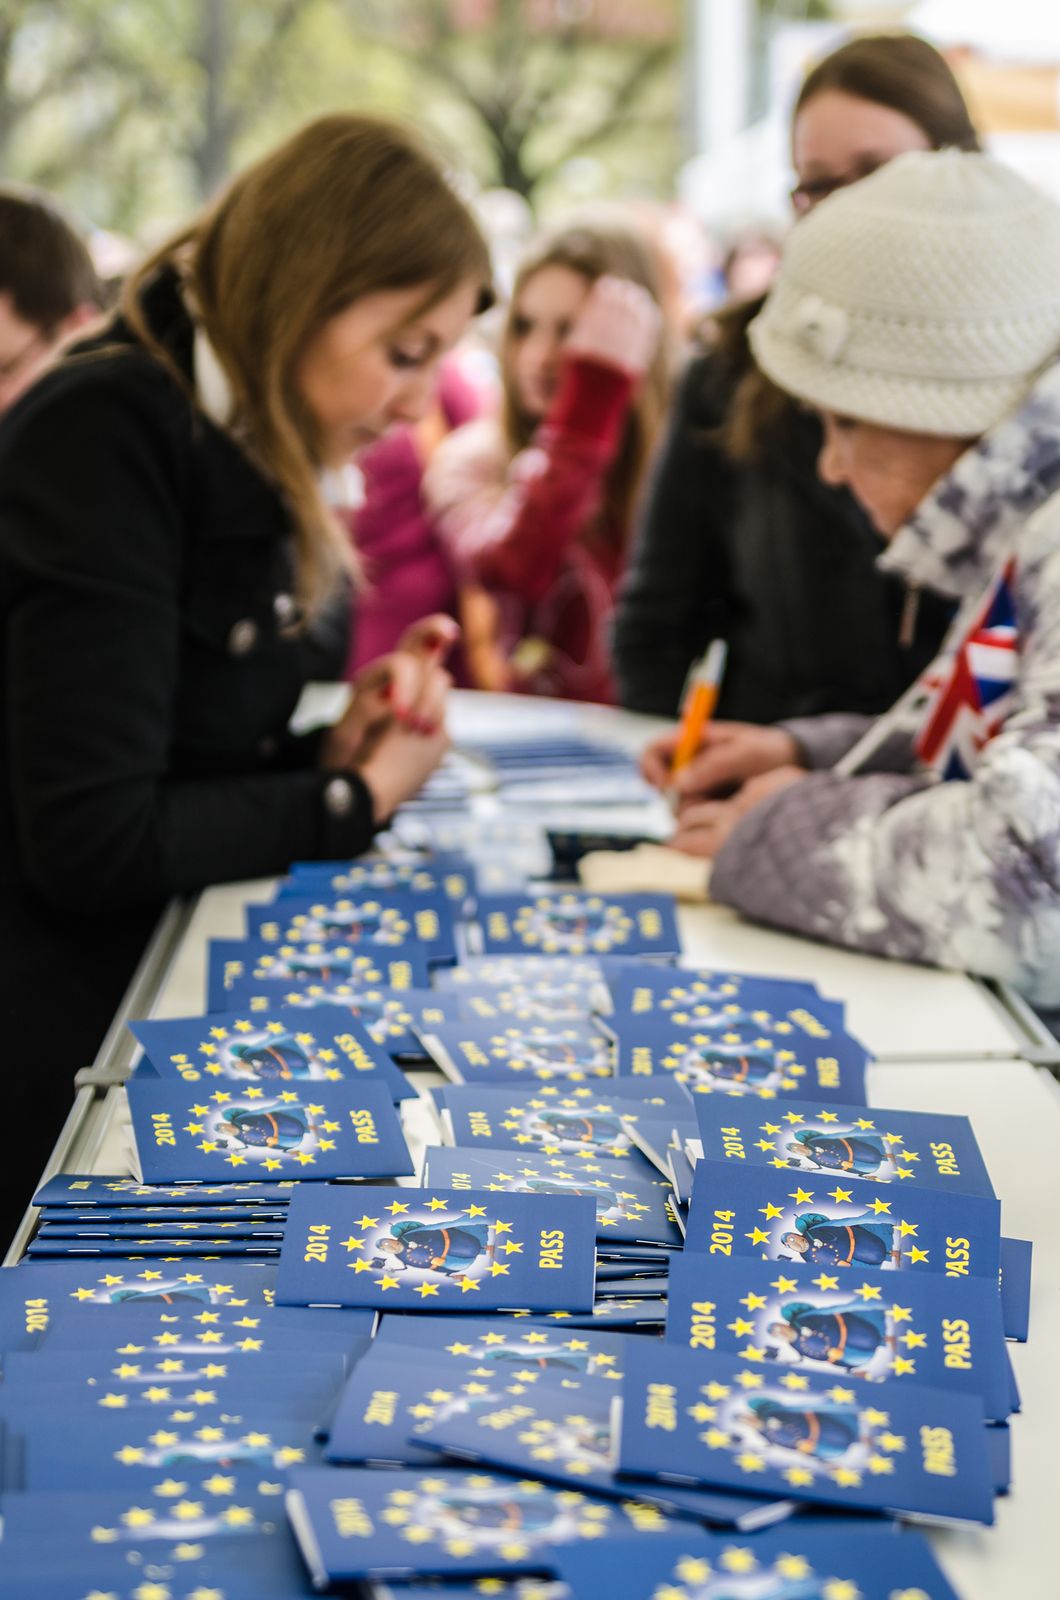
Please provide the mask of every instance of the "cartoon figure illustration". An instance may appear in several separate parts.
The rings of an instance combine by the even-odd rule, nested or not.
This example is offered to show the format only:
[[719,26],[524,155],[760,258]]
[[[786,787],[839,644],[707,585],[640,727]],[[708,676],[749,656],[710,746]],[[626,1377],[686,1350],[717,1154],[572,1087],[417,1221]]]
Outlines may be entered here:
[[551,1369],[582,1372],[590,1371],[591,1357],[587,1351],[558,1350],[541,1351],[537,1346],[514,1343],[486,1347],[477,1358],[483,1362],[526,1367],[535,1367],[543,1371]]
[[600,1189],[580,1186],[575,1183],[548,1179],[535,1179],[526,1180],[518,1185],[519,1189],[527,1192],[561,1194],[591,1197],[596,1202],[597,1219],[613,1210],[620,1211],[619,1197],[615,1191],[608,1189]]
[[605,1040],[594,1041],[590,1040],[566,1041],[559,1039],[529,1039],[515,1042],[513,1054],[521,1057],[529,1067],[560,1074],[577,1072],[610,1073],[608,1045]]
[[545,1537],[552,1532],[560,1515],[551,1496],[531,1494],[513,1488],[478,1497],[454,1493],[439,1496],[434,1503],[435,1512],[451,1532],[458,1531],[469,1536],[498,1533],[510,1538],[517,1534]]
[[767,1331],[776,1342],[799,1356],[855,1371],[868,1365],[882,1344],[889,1343],[884,1309],[859,1302],[827,1308],[792,1300],[781,1307],[782,1320],[771,1323]]
[[786,1149],[793,1159],[787,1164],[798,1167],[804,1161],[819,1169],[841,1171],[861,1176],[878,1176],[880,1169],[890,1160],[884,1140],[878,1133],[867,1131],[855,1131],[844,1133],[833,1131],[820,1131],[811,1127],[799,1129],[793,1138],[787,1142]]
[[163,1303],[169,1305],[186,1302],[212,1303],[212,1295],[208,1286],[182,1283],[177,1282],[169,1285],[154,1284],[149,1288],[140,1289],[130,1286],[114,1289],[106,1298],[111,1303],[118,1304],[135,1302],[142,1303]]
[[230,1140],[245,1147],[266,1148],[275,1152],[285,1152],[297,1149],[313,1127],[305,1110],[296,1104],[265,1106],[236,1106],[226,1109],[224,1117],[217,1124],[218,1132]]
[[411,1218],[402,1218],[392,1224],[389,1237],[381,1239],[376,1246],[381,1254],[371,1264],[391,1270],[396,1267],[428,1271],[458,1280],[469,1274],[469,1270],[481,1255],[489,1256],[491,1249],[490,1226],[487,1222],[463,1220],[422,1222]]
[[539,1134],[547,1141],[556,1141],[600,1148],[629,1145],[629,1140],[617,1115],[606,1113],[595,1113],[584,1115],[560,1111],[543,1111],[528,1120],[526,1127],[528,1133]]
[[395,913],[388,913],[385,927],[383,907],[370,903],[360,903],[316,908],[306,920],[303,931],[313,936],[319,930],[319,937],[336,937],[350,943],[361,941],[380,943],[400,943],[402,935],[398,925],[400,920]]
[[774,1445],[828,1462],[841,1458],[860,1437],[859,1413],[852,1408],[806,1407],[789,1406],[768,1397],[754,1397],[747,1402],[749,1415],[744,1419]]
[[260,1080],[307,1078],[312,1077],[314,1062],[307,1050],[290,1034],[268,1035],[259,1039],[230,1042],[225,1046],[235,1065],[245,1069],[248,1075]]
[[779,1080],[780,1073],[775,1050],[743,1042],[731,1044],[710,1042],[687,1049],[681,1057],[678,1072],[697,1082],[734,1087],[746,1086],[754,1088],[771,1087]]
[[898,1266],[901,1252],[894,1247],[896,1224],[869,1212],[856,1217],[836,1221],[819,1212],[808,1212],[795,1216],[796,1232],[784,1233],[781,1242],[795,1256],[813,1264],[847,1266],[857,1263],[866,1266]]
[[271,1450],[237,1440],[202,1442],[195,1440],[181,1440],[174,1446],[145,1451],[142,1458],[144,1464],[169,1468],[200,1465],[205,1461],[221,1466],[251,1463],[268,1468],[274,1464]]

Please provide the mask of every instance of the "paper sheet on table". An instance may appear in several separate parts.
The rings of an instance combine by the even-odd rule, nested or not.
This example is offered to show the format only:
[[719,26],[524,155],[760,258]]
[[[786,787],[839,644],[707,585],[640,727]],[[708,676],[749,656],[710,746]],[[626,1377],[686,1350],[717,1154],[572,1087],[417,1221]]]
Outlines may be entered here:
[[578,870],[581,883],[592,892],[609,893],[644,891],[671,893],[682,902],[703,903],[709,900],[710,863],[663,845],[642,844],[629,851],[594,851],[580,859]]

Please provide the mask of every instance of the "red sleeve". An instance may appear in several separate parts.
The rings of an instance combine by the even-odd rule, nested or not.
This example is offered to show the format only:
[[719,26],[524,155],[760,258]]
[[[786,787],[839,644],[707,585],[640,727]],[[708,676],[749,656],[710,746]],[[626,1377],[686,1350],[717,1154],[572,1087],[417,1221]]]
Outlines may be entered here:
[[531,449],[518,459],[506,493],[476,541],[475,562],[478,579],[489,586],[514,592],[532,602],[542,597],[554,583],[564,552],[575,542],[601,502],[605,476],[619,448],[634,382],[630,375],[603,363],[577,357],[566,363],[552,408],[539,430]]

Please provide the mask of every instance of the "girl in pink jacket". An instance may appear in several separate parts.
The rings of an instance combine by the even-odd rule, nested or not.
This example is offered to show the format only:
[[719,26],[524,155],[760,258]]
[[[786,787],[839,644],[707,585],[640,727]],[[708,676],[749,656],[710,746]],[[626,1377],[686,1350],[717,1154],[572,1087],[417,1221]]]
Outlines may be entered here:
[[503,394],[502,415],[459,428],[440,445],[425,476],[425,495],[457,568],[467,664],[476,687],[602,701],[614,699],[608,645],[614,592],[625,563],[633,503],[666,402],[666,373],[654,266],[650,251],[637,235],[619,227],[579,226],[548,237],[524,260],[515,281],[500,353]]

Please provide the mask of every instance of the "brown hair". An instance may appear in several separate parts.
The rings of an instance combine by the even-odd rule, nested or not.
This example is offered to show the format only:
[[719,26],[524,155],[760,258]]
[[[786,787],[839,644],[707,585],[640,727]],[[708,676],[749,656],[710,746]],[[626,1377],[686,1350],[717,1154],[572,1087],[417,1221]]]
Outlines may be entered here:
[[[897,111],[919,126],[933,149],[953,147],[968,151],[980,151],[980,141],[956,78],[942,55],[929,42],[909,34],[880,34],[855,37],[821,60],[806,76],[795,103],[792,120],[821,93],[834,91]],[[745,369],[736,387],[722,431],[723,446],[735,460],[749,460],[760,454],[764,442],[785,419],[792,402],[754,366],[746,340],[746,329],[763,302],[727,306],[713,317],[715,344],[735,363],[742,361]]]
[[[512,456],[529,445],[541,419],[528,415],[520,404],[511,376],[510,353],[521,290],[534,275],[547,266],[563,266],[593,282],[607,274],[636,282],[660,302],[657,268],[650,247],[638,232],[609,218],[568,227],[542,237],[521,260],[512,289],[501,344],[501,371],[503,390],[501,420],[505,441]],[[620,527],[624,541],[630,532],[633,504],[669,399],[669,373],[665,340],[660,337],[659,346],[628,413],[623,440],[605,480],[602,520]]]
[[51,339],[57,335],[66,318],[83,305],[100,306],[101,289],[88,249],[72,224],[50,198],[31,189],[11,186],[0,189],[0,293],[9,292],[16,314]]
[[294,389],[294,371],[307,344],[326,322],[362,297],[376,292],[424,288],[420,315],[470,279],[480,285],[479,310],[491,303],[489,254],[479,229],[438,163],[407,129],[388,121],[359,115],[336,114],[317,119],[235,178],[215,204],[144,263],[126,285],[121,311],[139,337],[166,366],[172,363],[146,323],[140,299],[147,283],[161,268],[176,266],[184,276],[195,312],[216,351],[234,394],[234,429],[247,452],[283,495],[294,521],[298,593],[308,610],[318,609],[340,576],[354,565],[347,534],[320,496],[314,425]]

